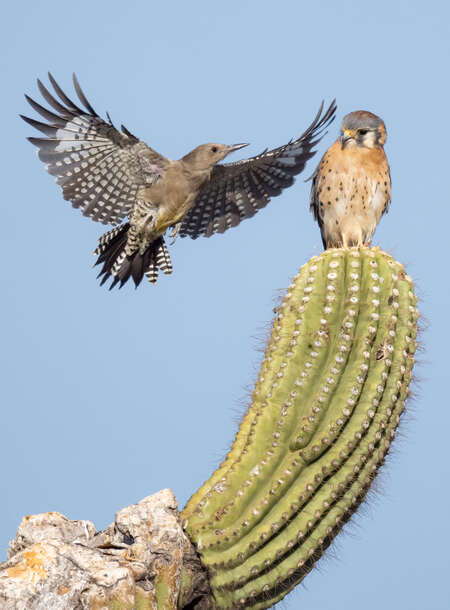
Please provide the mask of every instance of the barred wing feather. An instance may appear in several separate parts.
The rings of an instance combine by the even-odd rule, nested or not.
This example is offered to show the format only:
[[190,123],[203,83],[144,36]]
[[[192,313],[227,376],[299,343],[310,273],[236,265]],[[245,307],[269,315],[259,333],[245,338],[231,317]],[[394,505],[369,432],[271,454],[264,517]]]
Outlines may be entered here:
[[182,238],[188,236],[195,239],[201,235],[208,237],[215,233],[222,233],[231,227],[238,225],[243,219],[252,217],[258,210],[266,206],[270,199],[280,194],[282,190],[293,184],[296,175],[304,169],[306,163],[316,152],[312,150],[324,134],[324,130],[335,119],[336,105],[334,100],[323,115],[323,102],[313,122],[301,136],[285,145],[270,151],[265,150],[260,155],[233,163],[216,165],[212,172],[210,181],[205,185],[198,196],[194,205],[184,218],[179,233]]
[[81,208],[83,214],[105,224],[118,224],[133,208],[140,187],[151,184],[163,174],[169,161],[133,135],[122,124],[121,131],[115,128],[108,116],[109,123],[99,117],[86,98],[74,74],[74,87],[83,109],[70,100],[49,72],[49,79],[57,96],[51,93],[38,79],[38,87],[43,97],[53,110],[48,110],[26,95],[27,101],[48,123],[22,116],[24,120],[44,134],[45,138],[29,137],[30,142],[37,146],[40,159],[46,164],[47,171],[56,178],[56,182],[62,187],[64,199],[72,201],[73,207]]

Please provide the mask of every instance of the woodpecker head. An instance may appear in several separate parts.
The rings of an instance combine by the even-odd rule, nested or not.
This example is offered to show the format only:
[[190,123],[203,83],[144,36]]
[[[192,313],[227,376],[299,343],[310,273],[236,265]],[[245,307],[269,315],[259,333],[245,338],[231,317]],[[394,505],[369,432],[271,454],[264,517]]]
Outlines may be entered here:
[[247,143],[243,143],[231,145],[226,145],[218,143],[208,143],[199,146],[183,157],[183,161],[187,162],[192,169],[203,170],[210,169],[227,156],[227,155],[248,145]]
[[343,119],[340,137],[342,148],[346,148],[361,147],[370,149],[383,146],[386,140],[386,129],[383,121],[377,116],[367,111],[356,111],[346,115]]

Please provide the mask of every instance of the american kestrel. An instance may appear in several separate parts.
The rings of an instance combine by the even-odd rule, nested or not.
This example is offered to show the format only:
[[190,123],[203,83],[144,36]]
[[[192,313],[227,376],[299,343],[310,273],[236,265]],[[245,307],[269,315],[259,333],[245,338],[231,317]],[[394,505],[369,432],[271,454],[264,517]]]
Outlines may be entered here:
[[[171,236],[188,236],[194,239],[201,235],[208,237],[215,233],[221,233],[253,215],[294,182],[294,177],[304,169],[306,162],[316,153],[312,149],[320,139],[326,126],[334,119],[336,108],[335,101],[323,114],[323,102],[312,123],[300,137],[278,148],[235,163],[218,164],[225,156],[247,144],[226,145],[215,143],[201,145],[176,162],[161,155],[134,136],[123,126],[118,131],[108,117],[108,123],[99,117],[86,98],[74,74],[74,89],[84,109],[75,104],[62,90],[53,77],[48,75],[56,97],[38,80],[39,91],[52,109],[48,110],[27,96],[28,103],[48,121],[44,123],[25,117],[21,118],[45,134],[46,138],[28,138],[39,150],[39,156],[62,189],[64,198],[93,220],[117,226],[102,236],[95,252],[101,265],[102,284],[112,276],[111,288],[119,282],[122,287],[131,276],[137,286],[145,275],[152,284],[156,282],[159,269],[169,275],[173,267],[163,237],[167,229],[172,228]],[[129,221],[120,224],[127,215]]]
[[345,116],[342,123],[341,134],[325,153],[312,177],[310,207],[320,227],[323,244],[325,248],[369,245],[380,218],[388,209],[391,196],[390,170],[383,147],[386,140],[386,129],[383,121],[377,116],[367,111],[355,111]]

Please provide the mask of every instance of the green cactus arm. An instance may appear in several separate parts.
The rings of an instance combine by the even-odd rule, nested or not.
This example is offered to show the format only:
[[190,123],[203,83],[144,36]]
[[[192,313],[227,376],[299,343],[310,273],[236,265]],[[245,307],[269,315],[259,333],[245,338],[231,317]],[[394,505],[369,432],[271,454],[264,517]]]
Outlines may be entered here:
[[190,500],[182,513],[184,525],[209,571],[216,604],[220,608],[246,607],[268,608],[281,598],[305,576],[362,500],[387,452],[404,406],[413,365],[418,316],[412,282],[401,265],[386,254],[375,249],[327,250],[303,267],[289,288],[276,317],[250,407],[240,427],[230,452],[217,471]]

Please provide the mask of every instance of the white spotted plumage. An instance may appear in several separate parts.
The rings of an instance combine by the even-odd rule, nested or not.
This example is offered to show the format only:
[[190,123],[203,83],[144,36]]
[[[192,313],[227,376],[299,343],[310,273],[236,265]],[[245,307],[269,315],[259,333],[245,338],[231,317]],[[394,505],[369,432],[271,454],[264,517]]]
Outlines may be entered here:
[[120,132],[110,120],[104,121],[89,104],[74,74],[74,87],[82,108],[72,101],[49,73],[53,94],[38,79],[38,87],[50,110],[27,97],[28,103],[48,122],[22,117],[32,126],[43,133],[45,137],[28,138],[38,149],[39,156],[62,189],[64,198],[92,219],[105,224],[118,224],[128,216],[128,221],[102,236],[95,251],[102,266],[102,283],[109,277],[114,278],[111,287],[119,282],[121,287],[131,276],[137,286],[145,275],[152,282],[156,281],[159,269],[168,275],[173,268],[162,236],[168,228],[175,228],[175,234],[195,238],[224,232],[254,214],[293,183],[295,175],[301,172],[328,124],[333,120],[336,108],[335,102],[323,113],[323,103],[309,128],[297,139],[275,149],[235,163],[219,164],[229,153],[244,145],[207,144],[198,147],[176,162],[162,156],[122,126]]

